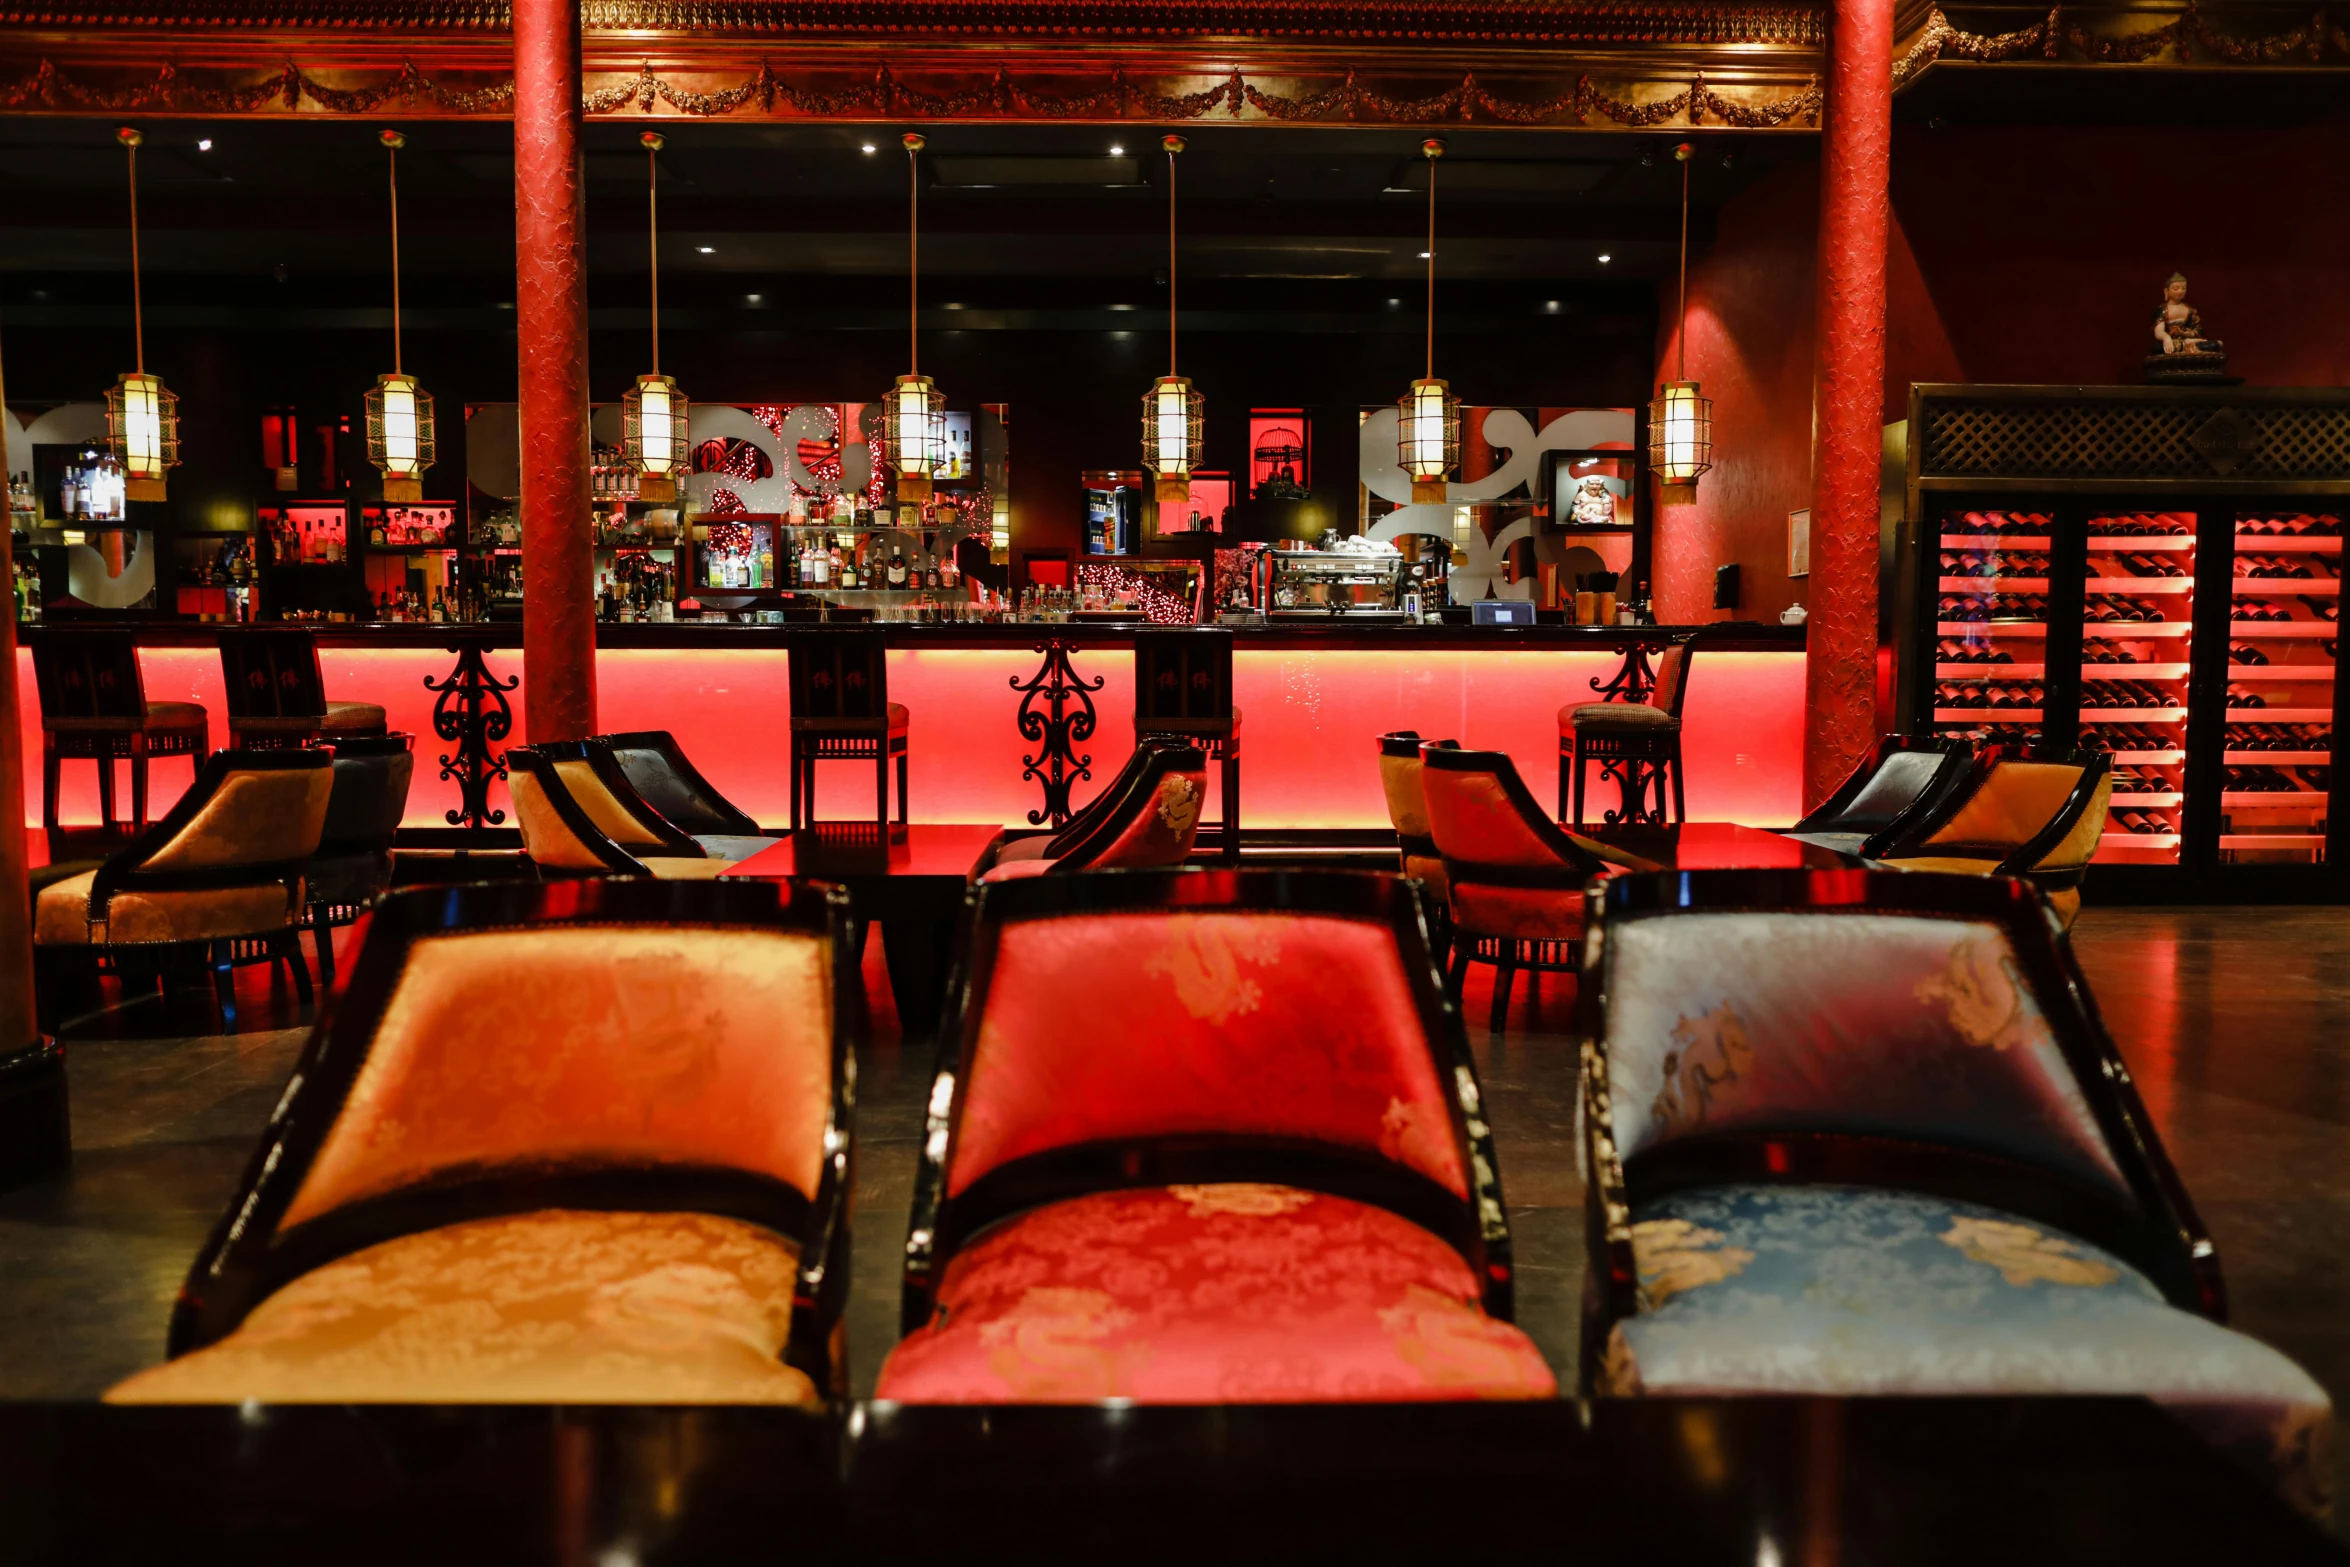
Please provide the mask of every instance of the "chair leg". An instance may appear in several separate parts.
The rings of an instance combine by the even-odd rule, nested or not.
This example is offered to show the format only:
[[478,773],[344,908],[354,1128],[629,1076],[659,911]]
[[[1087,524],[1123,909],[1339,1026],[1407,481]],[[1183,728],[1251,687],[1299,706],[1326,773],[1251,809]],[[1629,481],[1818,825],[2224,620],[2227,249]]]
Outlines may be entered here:
[[1473,940],[1455,928],[1451,940],[1451,963],[1447,978],[1447,990],[1457,1005],[1463,996],[1467,972],[1472,959]]
[[312,904],[310,910],[312,934],[317,957],[319,983],[323,987],[331,987],[335,976],[335,964],[332,929],[326,904]]
[[62,758],[58,750],[54,733],[45,731],[43,754],[43,784],[44,788],[43,823],[45,832],[54,834],[59,824],[60,793]]
[[901,826],[909,824],[909,788],[908,784],[910,756],[907,750],[900,750],[896,756],[898,804],[898,822]]
[[1563,824],[1570,822],[1570,784],[1571,750],[1569,744],[1562,740],[1559,748],[1557,774],[1557,800],[1556,819]]
[[132,803],[134,830],[143,833],[147,825],[149,770],[149,753],[147,736],[143,731],[132,736]]
[[1585,824],[1586,794],[1586,760],[1579,735],[1574,741],[1572,755],[1573,780],[1572,785],[1572,825],[1580,830]]
[[1490,1018],[1490,1031],[1497,1036],[1505,1031],[1507,1013],[1514,984],[1516,968],[1511,947],[1505,944],[1496,967],[1495,989]]
[[1683,793],[1683,770],[1680,744],[1677,735],[1672,743],[1667,761],[1672,792],[1673,820],[1677,824],[1687,821]]
[[299,926],[290,926],[281,935],[272,937],[272,942],[289,964],[298,999],[305,1005],[313,1004],[315,997],[312,978],[307,960],[302,951]]
[[1240,836],[1241,830],[1240,775],[1239,758],[1227,753],[1221,763],[1220,785],[1223,795],[1223,857],[1228,864],[1238,865],[1241,857]]
[[221,1015],[223,1033],[232,1035],[238,1033],[233,970],[233,944],[226,940],[214,940],[209,946],[209,961],[213,971],[214,988]]
[[98,758],[100,800],[103,826],[110,833],[115,826],[117,805],[116,794],[115,758],[109,753]]
[[800,829],[802,804],[801,748],[795,735],[790,745],[790,761],[789,798],[790,804],[789,823],[794,833]]
[[879,749],[876,756],[876,771],[877,825],[885,834],[889,824],[889,780],[890,760],[886,740]]

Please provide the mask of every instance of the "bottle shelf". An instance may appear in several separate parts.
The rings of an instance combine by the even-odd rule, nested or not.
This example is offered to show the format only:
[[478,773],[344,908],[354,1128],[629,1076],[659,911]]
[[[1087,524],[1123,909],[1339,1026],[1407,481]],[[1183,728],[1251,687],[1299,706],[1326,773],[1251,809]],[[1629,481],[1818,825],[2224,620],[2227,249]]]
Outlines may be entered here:
[[1975,631],[1987,631],[1996,635],[2046,637],[2046,624],[2040,620],[2011,620],[1948,621],[1937,623],[1938,635],[1959,636]]
[[2283,599],[2296,596],[2339,596],[2341,579],[2330,577],[2316,578],[2260,577],[2239,575],[2233,578],[2236,597]]
[[2185,721],[2188,711],[2184,706],[2151,708],[2141,707],[2085,707],[2079,708],[2079,718],[2084,722],[2176,723]]
[[2183,621],[2143,622],[2103,622],[2091,621],[2084,624],[2083,633],[2085,639],[2113,641],[2188,637],[2192,631],[2191,623]]
[[2192,666],[2185,662],[2144,663],[2083,663],[2081,673],[2083,680],[2124,679],[2147,681],[2185,680],[2189,675]]
[[2276,751],[2229,749],[2223,752],[2223,761],[2230,765],[2326,765],[2332,762],[2332,753],[2327,750],[2280,750]]
[[2106,593],[2122,595],[2190,595],[2194,586],[2192,577],[2126,576],[2090,577],[2084,582],[2084,590],[2089,593]]
[[1935,665],[1937,678],[1962,680],[1971,679],[2013,679],[2034,680],[2044,678],[2044,664],[1973,662],[1942,662]]
[[2088,551],[2093,554],[2180,552],[2192,553],[2197,545],[2192,534],[2154,536],[2090,535],[2087,540]]
[[1956,707],[1934,709],[1934,721],[1939,724],[1972,724],[1986,722],[2036,724],[2042,721],[2041,709],[1978,707]]
[[2344,540],[2338,535],[2314,535],[2282,536],[2239,533],[2235,535],[2237,552],[2245,555],[2270,554],[2341,554]]
[[2134,792],[2130,793],[2115,793],[2110,798],[2110,805],[2115,808],[2134,807],[2175,808],[2183,804],[2183,792]]
[[2167,748],[2148,750],[2116,750],[2110,754],[2115,763],[2125,764],[2170,766],[2182,764],[2186,758],[2183,748]]
[[2229,790],[2222,793],[2222,806],[2241,808],[2254,808],[2272,805],[2300,808],[2324,805],[2330,799],[2329,792],[2316,790],[2272,791],[2247,791]]
[[1941,536],[1940,547],[1944,549],[1979,549],[2003,552],[2047,552],[2052,548],[2053,540],[2048,536],[2012,536],[1945,533]]
[[2102,833],[2100,837],[2100,849],[2131,848],[2169,850],[2175,851],[2180,845],[2181,835],[2177,833],[2135,833],[2123,831]]
[[2323,834],[2269,833],[2223,833],[2219,839],[2219,847],[2224,850],[2273,849],[2322,850],[2326,844]]
[[1939,579],[1939,592],[1985,596],[1995,593],[2046,594],[2048,590],[2048,579],[2044,577],[1944,576]]
[[2278,664],[2256,665],[2231,664],[2230,683],[2263,684],[2331,683],[2337,678],[2334,666],[2314,664]]
[[2323,724],[2331,722],[2333,714],[2331,707],[2282,708],[2276,707],[2227,709],[2227,722],[2231,724]]
[[2338,622],[2301,620],[2280,622],[2270,621],[2235,621],[2231,620],[2229,634],[2232,639],[2328,639],[2336,637],[2340,630]]

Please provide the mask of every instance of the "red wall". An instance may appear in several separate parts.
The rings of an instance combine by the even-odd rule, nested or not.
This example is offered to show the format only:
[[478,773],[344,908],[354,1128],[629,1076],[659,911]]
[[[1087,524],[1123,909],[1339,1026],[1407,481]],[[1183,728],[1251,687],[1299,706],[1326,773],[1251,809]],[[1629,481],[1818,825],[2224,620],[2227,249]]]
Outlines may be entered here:
[[[2138,384],[2164,279],[2184,270],[2207,329],[2228,344],[2231,371],[2261,385],[2350,385],[2350,314],[2342,307],[2340,257],[2350,253],[2350,120],[2313,128],[2200,130],[2136,127],[1900,127],[1895,141],[1889,250],[1885,419],[1904,418],[1911,381]],[[1784,576],[1785,512],[1808,504],[1817,163],[1802,159],[1771,171],[1722,209],[1715,242],[1690,271],[1689,371],[1715,400],[1716,469],[1701,482],[1697,504],[1660,510],[1653,544],[1660,619],[1709,620],[1713,567],[1736,560],[1745,580],[1741,615],[1769,619],[1804,590]],[[1672,371],[1674,284],[1660,287],[1660,378]]]

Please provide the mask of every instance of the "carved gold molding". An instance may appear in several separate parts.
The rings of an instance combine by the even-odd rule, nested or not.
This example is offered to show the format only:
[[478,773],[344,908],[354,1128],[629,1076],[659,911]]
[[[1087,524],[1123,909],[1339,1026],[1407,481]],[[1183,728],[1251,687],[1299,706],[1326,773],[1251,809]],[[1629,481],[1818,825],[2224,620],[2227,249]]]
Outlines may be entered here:
[[[1939,7],[1931,5],[1893,65],[1896,88],[1944,58],[1981,63],[2084,62],[2179,66],[2339,66],[2350,62],[2350,31],[2328,23],[2323,10],[2293,18],[2300,24],[2265,34],[2215,28],[2192,0],[2181,6],[2102,7],[2072,11],[2057,5],[2027,25],[1999,33],[1976,33],[1957,28]],[[2232,9],[2229,15],[2241,26],[2246,13]]]

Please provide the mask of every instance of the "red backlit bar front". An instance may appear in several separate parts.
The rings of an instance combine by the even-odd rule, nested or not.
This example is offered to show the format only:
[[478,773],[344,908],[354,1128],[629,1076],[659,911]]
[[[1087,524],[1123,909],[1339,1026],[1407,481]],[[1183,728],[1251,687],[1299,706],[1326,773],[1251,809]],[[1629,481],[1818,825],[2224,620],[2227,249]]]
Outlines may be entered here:
[[[1625,646],[1675,635],[1674,628],[1281,629],[1237,632],[1234,698],[1243,715],[1243,821],[1251,831],[1386,827],[1372,740],[1399,727],[1511,753],[1538,798],[1549,800],[1555,779],[1559,708],[1586,700],[1619,668]],[[1131,644],[1113,627],[1008,625],[992,627],[888,626],[890,696],[911,710],[911,800],[913,820],[1026,822],[1043,797],[1022,766],[1039,748],[1017,733],[1014,682],[1035,673],[1044,635],[1071,642],[1078,673],[1107,682],[1093,697],[1099,722],[1087,744],[1097,783],[1115,771],[1131,749]],[[713,783],[763,822],[787,820],[788,627],[601,625],[596,675],[602,729],[668,728]],[[1758,628],[1694,659],[1683,740],[1691,818],[1779,826],[1799,817],[1804,647],[1801,629]],[[486,646],[489,671],[505,679],[522,675],[514,628],[400,626],[321,630],[319,657],[331,697],[383,704],[392,728],[415,734],[419,765],[406,819],[409,827],[445,827],[459,796],[435,760],[455,747],[435,734],[428,679],[446,679],[461,641]],[[214,746],[227,740],[219,654],[203,629],[159,626],[141,629],[141,660],[148,699],[198,701],[211,713]],[[869,774],[846,763],[819,776],[826,816],[851,816],[870,802]],[[67,826],[98,821],[94,767],[68,763],[60,811]],[[19,650],[18,676],[28,758],[40,754],[39,709],[29,650]],[[190,777],[184,758],[156,762],[151,816],[166,810]],[[526,743],[522,690],[514,690],[512,744]],[[1593,787],[1592,810],[1614,806],[1613,786]],[[26,799],[24,820],[39,823],[39,799]]]

